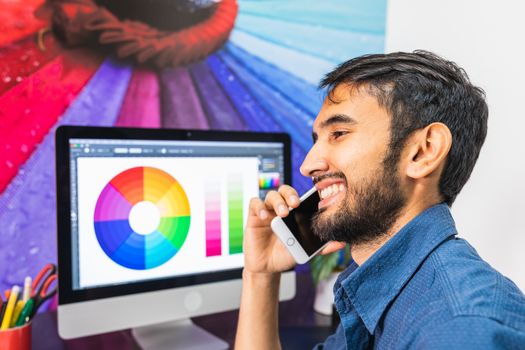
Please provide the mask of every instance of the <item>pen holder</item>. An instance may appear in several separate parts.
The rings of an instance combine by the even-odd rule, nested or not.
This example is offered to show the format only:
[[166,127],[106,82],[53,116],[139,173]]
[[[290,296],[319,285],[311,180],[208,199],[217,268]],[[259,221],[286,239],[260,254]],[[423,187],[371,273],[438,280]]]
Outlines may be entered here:
[[20,326],[3,330],[0,330],[0,349],[5,350],[31,350],[31,322],[21,326]]

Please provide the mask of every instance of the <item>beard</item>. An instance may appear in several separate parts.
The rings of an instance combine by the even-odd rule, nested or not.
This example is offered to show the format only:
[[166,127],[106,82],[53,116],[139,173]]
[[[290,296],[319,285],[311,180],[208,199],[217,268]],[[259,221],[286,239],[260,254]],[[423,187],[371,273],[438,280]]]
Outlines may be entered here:
[[[327,208],[319,210],[315,215],[312,222],[313,232],[324,241],[341,241],[353,245],[373,242],[387,233],[394,223],[406,203],[406,199],[401,189],[400,180],[396,173],[397,159],[390,153],[383,162],[377,176],[359,184],[350,185],[347,180],[347,190],[346,197],[333,214],[329,215],[324,213]],[[336,177],[346,179],[343,173],[334,173],[321,177]],[[350,197],[354,204],[353,206],[350,201]]]

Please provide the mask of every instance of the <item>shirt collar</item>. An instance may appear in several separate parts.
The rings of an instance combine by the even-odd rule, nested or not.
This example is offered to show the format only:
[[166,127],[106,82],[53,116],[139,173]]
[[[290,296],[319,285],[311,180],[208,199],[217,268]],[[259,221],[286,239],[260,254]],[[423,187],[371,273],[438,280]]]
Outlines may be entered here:
[[354,264],[341,274],[334,288],[335,295],[342,293],[347,295],[357,313],[364,323],[368,331],[372,334],[385,310],[390,303],[398,294],[429,254],[441,243],[456,233],[455,225],[447,204],[438,204],[426,210],[413,219],[389,240],[362,265],[358,267]]

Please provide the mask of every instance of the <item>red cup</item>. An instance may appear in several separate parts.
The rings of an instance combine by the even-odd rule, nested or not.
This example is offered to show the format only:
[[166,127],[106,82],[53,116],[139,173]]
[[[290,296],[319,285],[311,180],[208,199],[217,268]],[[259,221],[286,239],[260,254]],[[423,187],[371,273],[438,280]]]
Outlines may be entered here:
[[24,325],[3,330],[0,330],[0,349],[5,350],[31,350],[31,322]]

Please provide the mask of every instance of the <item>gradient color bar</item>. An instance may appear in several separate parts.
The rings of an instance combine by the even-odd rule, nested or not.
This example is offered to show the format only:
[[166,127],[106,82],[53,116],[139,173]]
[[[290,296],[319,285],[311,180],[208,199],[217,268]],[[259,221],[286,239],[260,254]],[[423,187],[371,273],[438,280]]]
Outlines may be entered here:
[[206,183],[205,194],[206,220],[205,218],[206,232],[206,256],[218,256],[222,254],[221,247],[221,221],[220,184],[218,180],[211,180]]
[[232,254],[242,253],[243,233],[243,182],[242,175],[238,173],[239,174],[230,174],[228,177],[228,203],[229,225],[229,253]]

